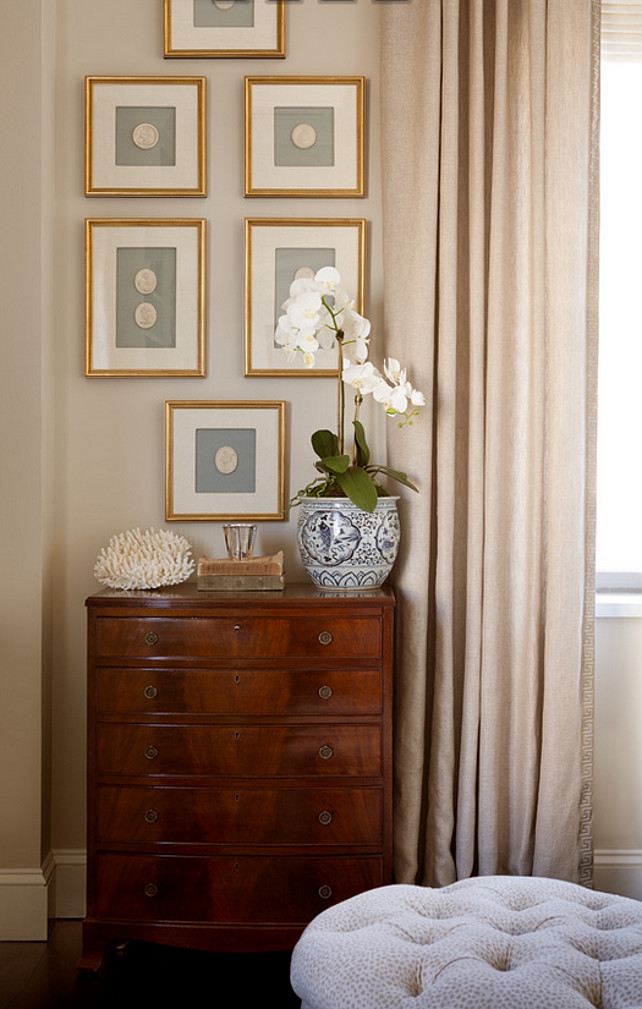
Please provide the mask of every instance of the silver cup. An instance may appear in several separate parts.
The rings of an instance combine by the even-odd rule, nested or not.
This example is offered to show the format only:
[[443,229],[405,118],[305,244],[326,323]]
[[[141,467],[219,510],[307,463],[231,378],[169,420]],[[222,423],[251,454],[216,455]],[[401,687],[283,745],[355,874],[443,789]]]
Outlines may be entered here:
[[247,523],[230,523],[223,526],[226,547],[230,560],[249,560],[252,558],[257,527],[256,525]]

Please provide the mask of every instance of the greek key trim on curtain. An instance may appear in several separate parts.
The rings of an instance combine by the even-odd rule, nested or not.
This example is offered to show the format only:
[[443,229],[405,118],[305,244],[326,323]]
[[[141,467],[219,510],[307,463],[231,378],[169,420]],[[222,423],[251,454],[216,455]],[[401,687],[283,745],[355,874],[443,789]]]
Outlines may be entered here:
[[595,375],[597,351],[597,146],[599,3],[588,0],[425,0],[382,6],[382,113],[386,353],[407,362],[430,405],[410,432],[391,430],[390,458],[420,482],[421,495],[406,495],[402,505],[404,544],[395,576],[399,602],[395,745],[395,868],[397,881],[442,885],[466,876],[500,873],[557,877],[591,882],[591,806]]

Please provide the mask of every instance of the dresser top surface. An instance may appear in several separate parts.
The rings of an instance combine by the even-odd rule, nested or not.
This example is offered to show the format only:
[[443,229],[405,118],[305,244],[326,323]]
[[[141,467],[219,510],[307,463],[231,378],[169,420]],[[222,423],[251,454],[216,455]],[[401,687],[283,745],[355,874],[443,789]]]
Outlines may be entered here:
[[199,590],[195,582],[186,582],[179,585],[149,590],[127,590],[105,589],[88,597],[85,604],[89,607],[110,608],[133,607],[143,609],[191,609],[218,610],[241,604],[248,607],[290,608],[318,603],[331,609],[353,608],[355,604],[377,608],[394,605],[393,589],[386,585],[379,589],[348,591],[330,591],[322,590],[310,583],[292,583],[277,591],[217,591]]

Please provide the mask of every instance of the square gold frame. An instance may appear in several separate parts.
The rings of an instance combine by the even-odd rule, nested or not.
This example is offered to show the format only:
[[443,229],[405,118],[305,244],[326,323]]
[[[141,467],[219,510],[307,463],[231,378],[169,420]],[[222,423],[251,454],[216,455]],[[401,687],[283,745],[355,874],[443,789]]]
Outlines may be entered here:
[[[276,257],[277,243],[280,236],[287,247],[306,247],[303,243],[307,237],[314,243],[321,241],[330,243],[335,250],[335,264],[349,293],[355,300],[357,311],[363,314],[365,310],[366,241],[367,220],[346,218],[318,219],[246,218],[245,224],[244,331],[244,374],[249,377],[282,377],[313,378],[337,376],[338,358],[334,351],[319,351],[317,355],[321,360],[318,367],[310,368],[288,365],[284,349],[264,345],[274,333],[273,320],[280,306],[276,304]],[[264,329],[264,340],[258,333],[259,326]]]
[[193,0],[164,0],[163,15],[163,56],[167,58],[285,58],[285,0],[256,0],[263,5],[255,11],[260,20],[250,28],[197,28],[190,24],[182,8],[189,8]]
[[[222,521],[239,519],[255,521],[280,521],[285,519],[285,401],[165,401],[165,517],[167,521]],[[215,433],[231,429],[230,440],[242,425],[255,432],[254,470],[255,488],[253,492],[246,488],[204,492],[197,490],[197,433],[209,422],[219,423]],[[222,484],[235,472],[216,467]],[[232,445],[232,456],[237,454]],[[226,457],[229,461],[229,448]]]
[[[365,197],[365,78],[361,76],[295,76],[247,76],[245,82],[245,197]],[[275,165],[275,111],[284,105],[289,113],[299,105],[302,109],[330,110],[332,114],[333,162],[325,165],[307,164]],[[302,121],[301,126],[305,126],[301,140],[291,139],[297,150],[293,159],[307,157],[307,152],[315,147],[316,135],[314,128]]]
[[[85,195],[106,197],[121,196],[165,196],[206,197],[206,77],[107,77],[87,76],[85,80]],[[157,165],[124,163],[118,164],[118,146],[116,126],[116,108],[141,106],[175,109],[175,160],[173,164]],[[144,159],[146,147],[141,141],[134,141]],[[155,145],[153,135],[147,145],[151,150]]]
[[[205,248],[206,222],[202,219],[85,219],[85,377],[133,376],[204,377],[206,373],[205,352]],[[150,233],[166,246],[177,249],[176,290],[176,347],[116,347],[117,310],[117,248],[155,248],[147,245]],[[149,300],[149,296],[140,294],[141,301]]]

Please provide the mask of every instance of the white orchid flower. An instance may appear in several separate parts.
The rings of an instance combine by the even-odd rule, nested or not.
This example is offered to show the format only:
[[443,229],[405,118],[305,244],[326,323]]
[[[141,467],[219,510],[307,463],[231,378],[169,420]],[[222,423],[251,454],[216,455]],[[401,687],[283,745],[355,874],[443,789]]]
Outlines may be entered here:
[[326,266],[317,271],[314,277],[314,281],[318,285],[317,289],[324,293],[334,293],[335,289],[341,280],[339,272],[333,266]]
[[301,329],[316,328],[319,320],[319,310],[321,306],[321,300],[320,295],[316,292],[307,292],[301,294],[294,299],[293,303],[288,306],[286,314],[291,324]]
[[315,355],[312,353],[305,353],[304,356],[304,363],[306,368],[313,368],[315,364]]
[[400,386],[391,386],[383,380],[373,391],[373,398],[384,406],[386,412],[393,415],[397,413],[405,414],[408,407],[408,399],[404,387]]
[[335,345],[335,339],[336,333],[333,327],[327,324],[323,324],[317,331],[316,334],[321,348],[325,350],[331,350]]
[[314,332],[306,331],[301,331],[298,335],[295,342],[295,348],[301,351],[305,354],[313,354],[320,348]]
[[[288,344],[296,340],[300,331],[300,327],[294,324],[286,314],[279,318],[274,338],[276,342],[280,345]],[[313,327],[311,332],[314,333]]]
[[351,309],[346,309],[342,315],[341,326],[344,334],[343,349],[346,358],[351,361],[360,364],[367,360],[368,352],[368,345],[371,327],[370,321]]
[[400,362],[393,358],[388,358],[384,363],[384,373],[387,379],[394,385],[403,385],[406,381],[406,370],[401,368]]
[[418,390],[416,390],[410,386],[410,383],[406,383],[406,387],[409,393],[410,401],[413,406],[426,406],[426,400],[424,394]]
[[425,396],[419,390],[415,390],[406,379],[406,371],[395,358],[391,358],[384,362],[384,373],[387,379],[394,384],[388,399],[390,411],[394,410],[400,413],[406,413],[409,403],[413,406],[425,406]]
[[371,362],[367,362],[364,364],[355,364],[345,367],[342,373],[342,379],[344,383],[353,387],[363,396],[374,392],[378,386],[384,382],[383,378]]
[[301,277],[293,281],[290,286],[290,299],[294,299],[305,293],[314,292],[319,292],[319,288],[313,278]]
[[347,309],[354,309],[356,303],[355,302],[354,298],[351,298],[347,291],[342,287],[336,287],[333,293],[334,301],[334,307],[337,312]]

